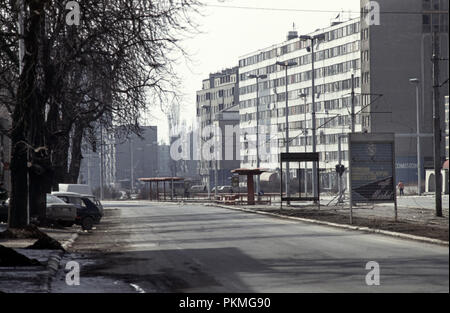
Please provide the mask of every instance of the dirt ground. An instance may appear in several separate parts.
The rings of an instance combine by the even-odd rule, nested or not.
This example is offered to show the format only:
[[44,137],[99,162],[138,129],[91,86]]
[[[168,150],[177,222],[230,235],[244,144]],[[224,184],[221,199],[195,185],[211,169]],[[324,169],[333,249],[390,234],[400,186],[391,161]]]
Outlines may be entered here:
[[[376,216],[369,216],[367,213],[370,209],[357,208],[354,213],[352,225],[357,226],[409,234],[418,236],[422,236],[447,241],[449,241],[449,231],[448,224],[442,223],[420,223],[407,220],[399,220],[395,222],[393,217],[391,218]],[[319,209],[315,206],[309,207],[285,207],[281,210],[278,208],[251,208],[257,210],[289,216],[312,219],[340,224],[350,224],[349,215],[349,210],[342,210],[342,207],[322,207]],[[448,216],[443,218],[448,220]],[[363,214],[359,213],[364,210]]]

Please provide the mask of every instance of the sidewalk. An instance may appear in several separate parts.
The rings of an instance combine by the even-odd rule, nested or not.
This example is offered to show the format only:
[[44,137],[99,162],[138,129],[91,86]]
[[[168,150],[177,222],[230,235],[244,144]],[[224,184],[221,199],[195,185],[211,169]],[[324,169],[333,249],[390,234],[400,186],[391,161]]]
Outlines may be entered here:
[[[443,217],[436,217],[434,207],[433,197],[427,196],[406,196],[399,200],[397,208],[398,212],[398,220],[395,222],[394,204],[359,204],[353,207],[353,226],[368,228],[372,230],[380,230],[386,232],[392,232],[440,240],[449,242],[449,214],[448,195],[443,198]],[[333,197],[321,197],[321,206],[315,205],[311,202],[302,203],[298,202],[288,207],[285,202],[280,210],[280,203],[271,203],[273,205],[235,206],[216,204],[222,207],[256,211],[259,212],[323,222],[342,225],[350,225],[350,212],[348,200],[342,205],[336,205],[336,201],[327,205]]]
[[[36,259],[42,264],[38,266],[14,267],[0,267],[0,292],[11,293],[39,293],[48,292],[49,279],[53,273],[55,266],[59,266],[59,261],[64,252],[60,250],[36,250],[24,249],[28,246],[32,245],[38,239],[0,239],[0,245],[11,248],[31,259]],[[43,228],[39,229],[62,244],[65,249],[74,241],[80,229],[79,227],[72,227],[70,228],[57,229]],[[6,224],[0,224],[0,232],[6,230]]]

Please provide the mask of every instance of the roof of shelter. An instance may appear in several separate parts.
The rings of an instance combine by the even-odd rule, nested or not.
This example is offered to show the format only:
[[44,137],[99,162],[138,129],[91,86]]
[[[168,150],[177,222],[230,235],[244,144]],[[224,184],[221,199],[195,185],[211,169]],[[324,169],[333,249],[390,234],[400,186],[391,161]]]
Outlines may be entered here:
[[149,178],[139,178],[140,181],[147,182],[159,182],[176,181],[180,181],[185,180],[185,178],[179,177],[153,177]]
[[231,171],[233,173],[235,173],[241,175],[259,175],[268,171],[258,168],[253,169],[243,168],[239,168]]

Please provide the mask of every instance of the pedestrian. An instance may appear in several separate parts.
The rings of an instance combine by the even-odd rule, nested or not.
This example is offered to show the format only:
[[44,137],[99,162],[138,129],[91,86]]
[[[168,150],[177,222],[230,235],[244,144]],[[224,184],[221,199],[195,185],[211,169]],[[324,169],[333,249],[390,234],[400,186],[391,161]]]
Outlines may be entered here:
[[402,181],[399,181],[398,185],[397,186],[400,192],[400,196],[404,195],[404,185]]

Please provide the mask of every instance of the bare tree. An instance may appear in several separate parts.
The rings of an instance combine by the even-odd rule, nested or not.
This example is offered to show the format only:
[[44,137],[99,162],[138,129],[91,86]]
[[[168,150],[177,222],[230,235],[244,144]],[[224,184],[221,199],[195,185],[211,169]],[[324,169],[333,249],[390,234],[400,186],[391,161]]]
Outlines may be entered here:
[[[0,91],[0,100],[12,114],[13,126],[9,133],[12,141],[12,190],[10,212],[10,227],[21,227],[27,224],[27,180],[30,180],[30,207],[32,212],[45,221],[45,193],[58,182],[75,179],[78,175],[81,158],[81,142],[84,135],[99,121],[111,128],[117,125],[126,125],[127,132],[139,132],[140,114],[148,108],[147,95],[164,100],[164,94],[177,92],[176,76],[172,68],[173,61],[171,57],[176,51],[184,53],[179,43],[185,34],[196,29],[189,17],[197,12],[198,2],[194,0],[151,1],[147,0],[79,0],[81,11],[81,24],[69,26],[66,22],[67,11],[65,7],[66,1],[58,0],[0,0]],[[23,4],[24,35],[20,36],[17,24],[20,1]],[[24,47],[23,70],[19,76],[18,42],[22,39]],[[71,165],[67,164],[70,152]]]

